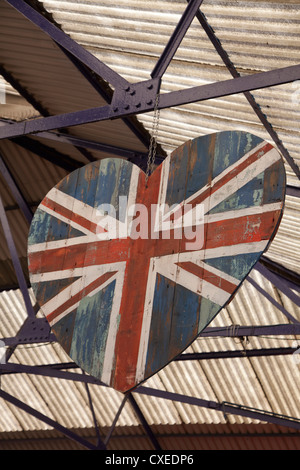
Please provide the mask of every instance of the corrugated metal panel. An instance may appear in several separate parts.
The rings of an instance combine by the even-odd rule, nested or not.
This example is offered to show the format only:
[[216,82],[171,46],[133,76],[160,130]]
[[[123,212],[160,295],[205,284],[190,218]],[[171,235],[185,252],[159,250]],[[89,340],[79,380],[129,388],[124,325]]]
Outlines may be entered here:
[[[68,428],[93,428],[92,414],[88,407],[88,398],[84,384],[52,378],[22,374],[1,377],[1,389],[12,392],[18,398]],[[0,308],[1,312],[0,333],[1,337],[15,336],[26,317],[23,300],[20,291],[7,291],[0,294]],[[29,365],[44,364],[54,364],[71,360],[57,343],[43,345],[19,345],[10,361]],[[51,427],[24,412],[18,410],[16,415],[16,410],[14,406],[7,404],[1,400],[0,427],[0,432],[45,429],[51,429]],[[98,422],[101,427],[110,426],[121,403],[122,395],[114,391],[101,387],[90,386],[92,397],[97,413]],[[119,425],[134,425],[138,423],[130,407],[127,412],[121,414]],[[31,300],[34,304],[34,296]]]
[[[147,79],[186,5],[184,1],[151,1],[121,0],[116,7],[109,1],[49,1],[41,2],[66,32],[130,81]],[[228,401],[300,418],[298,391],[300,387],[299,367],[291,356],[200,360],[199,361],[173,362],[146,382],[146,386],[218,402]],[[215,2],[208,0],[203,3],[203,10],[241,74],[299,63],[298,30],[300,6],[295,4],[248,2]],[[56,48],[34,28],[1,1],[1,18],[6,23],[1,25],[0,44],[4,41],[3,56],[23,85],[35,90],[34,94],[48,110],[54,113],[91,106],[102,102]],[[288,438],[292,449],[300,446],[298,438],[291,437],[273,440],[267,435],[252,441],[250,436],[237,442],[236,433],[247,432],[249,419],[168,400],[135,394],[136,401],[164,447],[168,449],[235,448],[286,448]],[[159,129],[159,140],[168,152],[190,138],[224,129],[238,129],[247,130],[268,139],[268,136],[243,96],[237,95],[162,111]],[[89,434],[93,421],[84,384],[45,377],[19,374],[1,377],[1,387],[65,426]],[[167,72],[163,82],[163,92],[225,79],[230,77],[196,20]],[[65,171],[57,168],[8,142],[2,142],[0,148],[8,162],[13,162],[12,170],[28,201],[34,204],[65,175]],[[299,104],[292,105],[295,88],[292,84],[254,92],[258,102],[295,160],[299,161]],[[288,319],[246,280],[230,305],[212,322],[211,326],[256,325],[287,323]],[[279,230],[266,255],[292,270],[300,272],[299,231],[299,201],[287,195],[284,216]],[[219,351],[291,346],[296,337],[206,338],[199,337],[186,352]],[[128,402],[119,419],[110,446],[115,449],[152,448]],[[36,432],[42,439],[51,427],[0,400],[0,433]],[[25,319],[23,300],[19,291],[0,292],[0,338],[15,335]],[[19,346],[10,361],[31,365],[52,364],[70,360],[57,343],[43,345]],[[105,436],[120,406],[123,396],[111,389],[90,385],[97,420]],[[118,123],[111,134],[111,127],[93,125],[71,130],[74,134],[114,144],[118,134],[118,145],[136,149],[144,148]],[[254,270],[250,276],[295,317],[300,319],[300,309]],[[26,261],[26,236],[28,228],[21,213],[10,210],[8,216],[17,239],[18,252]],[[1,180],[2,195],[6,206],[15,205],[14,200]],[[152,125],[152,113],[138,117],[149,130]],[[6,261],[9,257],[2,235],[0,260]],[[299,184],[287,165],[288,184]],[[218,443],[203,433],[213,435],[223,433]],[[16,26],[22,39],[21,47],[13,31]],[[271,434],[283,433],[283,429],[268,427]],[[252,432],[268,433],[252,423]],[[46,66],[41,67],[45,50],[48,54]],[[22,445],[14,442],[6,446],[20,449]],[[80,160],[81,156],[73,149],[73,157]],[[66,151],[66,147],[56,144],[57,150]],[[25,57],[30,47],[34,53]],[[48,444],[57,448],[64,444]],[[31,445],[39,449],[37,441]],[[6,266],[6,278],[10,276]],[[19,110],[15,109],[17,120]]]
[[[7,140],[2,140],[0,146],[0,151],[17,184],[22,190],[23,195],[29,205],[39,203],[48,191],[62,178],[67,175],[66,171],[45,160],[38,157],[31,152]],[[9,206],[16,204],[9,190],[1,194],[4,199],[4,204]],[[1,187],[4,187],[4,181]]]
[[[298,367],[291,356],[280,357],[248,358],[220,360],[173,362],[147,381],[145,385],[167,391],[219,402],[226,401],[297,417],[299,413],[298,393],[300,382]],[[47,377],[19,375],[2,376],[1,388],[10,391],[17,397],[69,428],[89,428],[93,426],[84,385]],[[215,424],[228,422],[234,424],[250,423],[249,419],[231,415],[227,415],[204,408],[136,394],[135,398],[150,425],[189,425],[198,423]],[[285,322],[283,315],[267,308],[268,301],[254,291],[252,286],[246,282],[230,305],[214,320],[211,326],[229,326],[233,324],[275,324]],[[291,346],[295,338],[252,338],[244,343],[230,338],[198,338],[188,350],[196,352],[244,348]],[[70,360],[57,343],[46,345],[19,346],[10,361],[31,365],[67,362]],[[12,291],[0,294],[1,322],[0,336],[4,337],[11,336],[17,332],[25,317],[24,307],[21,295]],[[121,403],[122,394],[108,388],[91,385],[90,388],[98,422],[101,427],[109,427]],[[46,425],[22,412],[15,417],[15,408],[1,401],[0,423],[2,432],[43,429],[50,429]],[[137,426],[138,422],[128,403],[120,416],[117,426]],[[259,274],[253,272],[253,276],[262,285],[266,284]],[[294,307],[294,311],[290,309],[291,314],[299,315],[299,308]],[[249,312],[253,314],[254,318],[249,317]]]
[[[105,105],[106,101],[101,97],[57,46],[41,31],[5,2],[1,0],[0,7],[0,59],[3,66],[14,78],[42,107],[49,115],[58,114]],[[71,129],[74,135],[92,139],[99,142],[116,145],[115,135],[118,135],[118,145],[138,151],[145,151],[144,145],[139,142],[134,133],[129,130],[121,119],[112,123],[108,121]]]
[[31,118],[39,116],[39,113],[22,97],[13,89],[11,85],[7,82],[0,76],[0,117],[6,119],[20,121]]
[[[147,79],[186,6],[184,1],[165,1],[155,0],[150,2],[122,1],[113,7],[108,0],[96,2],[46,0],[41,2],[70,36],[130,81],[134,82]],[[229,2],[206,0],[201,8],[241,75],[283,67],[299,63],[300,56],[298,23],[300,16],[300,6],[295,4],[252,2]],[[208,133],[226,129],[245,129],[266,139],[270,138],[244,96],[234,96],[186,106],[161,112],[159,140],[166,150],[171,150],[189,138]],[[162,93],[183,88],[232,78],[196,19],[194,21],[165,74],[162,83]],[[297,87],[295,83],[256,91],[252,93],[293,158],[300,164],[299,139],[300,103],[295,94]],[[152,118],[150,113],[139,117],[147,129],[151,129]],[[298,181],[287,164],[288,183],[298,185]]]

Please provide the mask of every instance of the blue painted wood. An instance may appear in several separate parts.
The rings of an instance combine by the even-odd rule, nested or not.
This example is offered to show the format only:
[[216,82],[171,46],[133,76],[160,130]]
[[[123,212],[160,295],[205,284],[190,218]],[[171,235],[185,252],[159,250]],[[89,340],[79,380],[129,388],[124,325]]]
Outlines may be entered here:
[[[166,365],[186,348],[232,298],[277,231],[282,215],[285,192],[285,177],[284,166],[280,155],[272,145],[253,135],[241,132],[224,132],[197,138],[182,145],[155,170],[146,186],[144,173],[128,161],[120,159],[107,159],[92,163],[70,174],[48,193],[36,212],[31,225],[28,241],[29,272],[36,297],[58,339],[71,358],[90,374],[116,389],[124,392],[130,390]],[[173,228],[168,231],[155,223],[156,207],[165,203],[171,206],[177,204],[177,213],[189,203],[189,209],[203,207],[204,218],[191,228],[204,230],[202,243],[192,247],[188,243],[185,218],[180,219],[180,238],[176,238]],[[98,209],[103,204],[111,204],[116,214],[115,223],[119,230],[127,222],[127,228],[119,235],[106,225]],[[140,208],[130,215],[129,200]],[[166,221],[171,214],[166,206],[163,211]],[[120,203],[120,197],[127,198],[127,206]]]

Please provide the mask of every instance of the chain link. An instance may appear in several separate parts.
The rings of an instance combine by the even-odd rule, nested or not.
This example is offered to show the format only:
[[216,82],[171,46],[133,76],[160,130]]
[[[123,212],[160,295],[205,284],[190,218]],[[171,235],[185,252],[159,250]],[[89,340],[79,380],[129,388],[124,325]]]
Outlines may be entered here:
[[151,135],[148,155],[147,162],[146,176],[145,180],[146,184],[147,185],[150,174],[152,173],[155,162],[157,146],[157,142],[158,130],[160,114],[160,109],[158,109],[159,101],[159,97],[160,99],[159,92],[156,96],[152,126],[152,130]]

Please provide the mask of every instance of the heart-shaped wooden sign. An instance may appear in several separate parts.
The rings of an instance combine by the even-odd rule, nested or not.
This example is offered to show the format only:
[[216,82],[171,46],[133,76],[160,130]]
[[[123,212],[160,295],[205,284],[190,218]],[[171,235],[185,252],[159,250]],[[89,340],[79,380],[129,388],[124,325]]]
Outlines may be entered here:
[[40,306],[59,342],[71,358],[85,371],[115,389],[124,392],[132,389],[162,368],[190,345],[197,336],[232,298],[240,285],[266,248],[276,232],[282,215],[285,191],[285,173],[282,158],[274,147],[256,136],[242,132],[222,132],[190,140],[177,149],[157,168],[146,182],[145,175],[137,166],[125,160],[110,158],[86,165],[65,178],[48,193],[36,211],[30,228],[28,248],[29,272],[33,290]]

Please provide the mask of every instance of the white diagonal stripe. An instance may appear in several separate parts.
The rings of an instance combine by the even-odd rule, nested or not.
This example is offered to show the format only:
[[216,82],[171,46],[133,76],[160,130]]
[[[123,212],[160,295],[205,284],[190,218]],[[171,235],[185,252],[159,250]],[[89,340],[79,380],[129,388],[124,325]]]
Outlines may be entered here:
[[[80,277],[40,307],[46,317],[59,308],[68,300],[101,276],[106,273],[114,271],[120,271],[124,270],[124,262],[122,263],[115,263],[107,265],[89,266],[73,270],[73,277]],[[36,281],[39,282],[48,281],[56,279],[63,279],[68,278],[69,271],[63,270],[51,273],[46,273],[43,275],[36,275]],[[72,305],[50,322],[51,326],[52,326],[73,310],[78,307],[80,300]],[[91,291],[87,296],[89,298],[104,288],[116,278],[117,273],[102,284]]]

